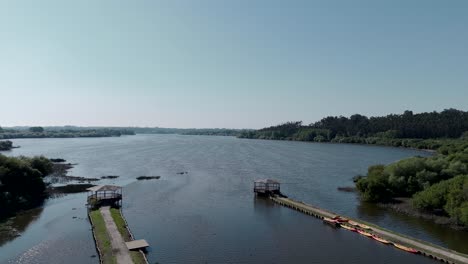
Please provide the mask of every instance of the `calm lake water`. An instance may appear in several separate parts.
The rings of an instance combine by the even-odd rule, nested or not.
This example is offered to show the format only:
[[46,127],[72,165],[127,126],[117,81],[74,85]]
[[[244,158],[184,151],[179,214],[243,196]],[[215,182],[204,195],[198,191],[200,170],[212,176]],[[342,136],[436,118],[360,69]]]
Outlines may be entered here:
[[[468,233],[455,231],[418,219],[360,203],[356,194],[336,191],[339,186],[353,186],[352,177],[366,172],[368,166],[379,163],[388,163],[410,156],[429,154],[419,151],[385,147],[239,139],[231,137],[160,135],[137,135],[113,138],[51,139],[18,139],[13,142],[22,147],[3,154],[10,155],[44,155],[51,158],[64,158],[71,163],[79,163],[68,174],[74,176],[97,177],[108,175],[120,175],[118,179],[101,181],[124,186],[123,212],[136,239],[145,238],[151,246],[148,256],[150,263],[360,263],[437,263],[429,259],[401,251],[347,231],[331,228],[314,218],[255,197],[252,191],[254,178],[274,178],[282,181],[282,191],[290,197],[346,215],[363,219],[393,230],[464,252],[468,252]],[[15,239],[0,236],[0,263],[98,263],[85,208],[86,194],[75,194],[48,200],[43,207],[13,220],[11,224],[23,234]],[[149,181],[136,181],[135,178],[142,175],[160,175],[162,179]]]

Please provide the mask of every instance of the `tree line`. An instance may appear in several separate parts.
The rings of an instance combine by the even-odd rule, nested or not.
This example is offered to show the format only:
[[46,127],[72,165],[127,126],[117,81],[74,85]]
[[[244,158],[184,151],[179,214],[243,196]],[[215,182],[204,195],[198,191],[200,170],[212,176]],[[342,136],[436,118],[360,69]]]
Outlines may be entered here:
[[386,116],[376,117],[369,117],[362,115],[356,114],[349,117],[339,116],[332,116],[326,117],[317,122],[307,125],[303,125],[301,121],[288,122],[254,131],[246,131],[238,137],[245,138],[291,140],[326,142],[359,143],[376,144],[379,139],[384,139],[392,144],[403,145],[402,139],[460,138],[464,133],[468,131],[468,112],[452,109],[447,109],[440,112],[428,112],[415,114],[411,111],[406,111],[402,114],[391,114]]
[[52,161],[42,156],[30,158],[26,157],[8,157],[0,154],[0,219],[10,216],[18,211],[32,208],[42,203],[46,197],[46,185],[43,179],[46,175],[52,173],[53,169]]
[[441,154],[430,157],[415,157],[406,159],[387,165],[376,165],[369,167],[367,175],[363,176],[359,176],[355,178],[356,186],[361,195],[364,200],[372,202],[388,202],[397,197],[411,197],[414,208],[431,213],[444,214],[450,217],[457,223],[468,227],[468,140],[463,140],[458,144],[444,147],[446,154]]

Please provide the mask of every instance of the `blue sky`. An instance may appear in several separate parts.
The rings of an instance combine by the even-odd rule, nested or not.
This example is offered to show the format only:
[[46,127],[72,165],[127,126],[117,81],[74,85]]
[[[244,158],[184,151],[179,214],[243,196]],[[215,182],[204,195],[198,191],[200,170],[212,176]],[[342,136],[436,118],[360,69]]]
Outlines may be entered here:
[[55,1],[18,1],[0,2],[0,125],[73,125],[258,128],[292,120],[302,120],[307,124],[328,115],[350,115],[355,113],[378,115],[402,112],[407,109],[419,112],[455,108],[468,111],[468,1],[433,1],[429,0],[399,1],[285,1],[264,0],[208,1],[113,1],[109,0]]

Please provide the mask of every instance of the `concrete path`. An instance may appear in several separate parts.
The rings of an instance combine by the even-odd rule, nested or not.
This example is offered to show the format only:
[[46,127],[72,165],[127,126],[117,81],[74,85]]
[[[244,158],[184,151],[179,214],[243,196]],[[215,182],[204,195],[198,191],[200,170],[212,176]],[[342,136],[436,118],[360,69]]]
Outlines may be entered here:
[[131,258],[130,253],[111,215],[109,206],[105,206],[100,208],[101,215],[103,216],[105,224],[111,240],[112,251],[114,256],[115,256],[118,264],[134,264]]

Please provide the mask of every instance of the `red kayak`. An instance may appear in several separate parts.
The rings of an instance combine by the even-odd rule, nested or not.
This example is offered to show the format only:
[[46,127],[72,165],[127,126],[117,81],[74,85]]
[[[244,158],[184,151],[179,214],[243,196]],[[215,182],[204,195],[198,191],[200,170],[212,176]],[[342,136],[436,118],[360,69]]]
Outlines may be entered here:
[[348,222],[349,220],[340,216],[337,216],[333,218],[335,220],[339,222],[340,223]]

